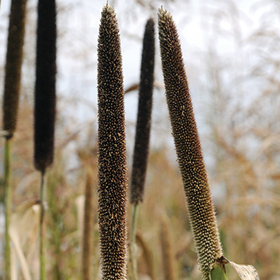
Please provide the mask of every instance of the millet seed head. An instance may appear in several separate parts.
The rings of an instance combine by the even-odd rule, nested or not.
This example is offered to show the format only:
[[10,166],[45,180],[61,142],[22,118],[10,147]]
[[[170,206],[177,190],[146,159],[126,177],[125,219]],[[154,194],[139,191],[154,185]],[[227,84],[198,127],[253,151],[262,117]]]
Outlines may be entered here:
[[125,140],[124,105],[123,77],[122,72],[122,61],[118,26],[115,12],[113,8],[107,4],[102,11],[99,31],[98,48],[98,160],[99,172],[98,205],[101,258],[102,279],[115,279],[122,280],[126,279],[126,258],[127,246],[126,237],[127,233],[126,224],[127,215],[126,211],[127,197],[126,145]]
[[158,15],[159,34],[162,65],[167,100],[175,145],[186,196],[190,219],[190,222],[200,265],[204,280],[209,279],[210,265],[218,258],[222,256],[222,251],[217,224],[209,187],[198,134],[190,95],[182,57],[181,48],[175,24],[170,13],[163,9],[160,9]]
[[54,136],[55,126],[56,104],[56,22],[56,7],[55,0],[39,0],[38,5],[37,33],[36,50],[36,80],[35,84],[34,129],[34,164],[36,169],[42,172],[44,172],[47,167],[52,164],[54,155]]
[[141,70],[140,81],[138,110],[135,141],[133,158],[133,162],[131,182],[130,203],[137,204],[143,201],[143,197],[149,150],[149,145],[151,122],[152,103],[152,99],[154,76],[155,47],[154,28],[154,21],[150,18],[146,24],[143,42]]
[[19,96],[21,79],[21,69],[23,57],[23,46],[24,40],[25,26],[26,4],[27,0],[12,0],[11,5],[11,9],[9,25],[8,38],[8,42],[6,59],[5,72],[4,90],[3,107],[3,129],[8,132],[7,138],[13,137],[14,132],[16,128],[18,111]]

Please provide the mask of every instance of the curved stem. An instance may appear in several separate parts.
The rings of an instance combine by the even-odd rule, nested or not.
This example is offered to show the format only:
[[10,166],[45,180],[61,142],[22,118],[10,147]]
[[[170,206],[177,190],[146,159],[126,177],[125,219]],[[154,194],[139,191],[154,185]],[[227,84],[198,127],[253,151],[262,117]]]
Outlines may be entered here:
[[138,215],[139,205],[138,203],[134,204],[133,203],[132,218],[130,235],[129,258],[130,268],[131,272],[130,274],[131,280],[137,280],[137,270],[136,251],[136,241],[135,243],[136,229],[137,219]]

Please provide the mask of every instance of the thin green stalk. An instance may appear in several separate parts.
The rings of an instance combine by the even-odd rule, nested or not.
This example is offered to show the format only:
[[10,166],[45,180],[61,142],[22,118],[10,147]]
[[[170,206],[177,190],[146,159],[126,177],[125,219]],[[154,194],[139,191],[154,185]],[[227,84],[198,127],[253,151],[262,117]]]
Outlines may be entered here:
[[11,164],[11,138],[6,138],[5,145],[5,154],[4,175],[4,190],[5,212],[5,278],[6,280],[10,280],[11,278],[11,271],[10,267],[11,265],[10,260],[11,262],[10,244],[9,229],[11,215],[12,197],[12,186],[11,181],[12,183]]
[[50,234],[50,238],[48,239],[48,243],[50,247],[49,250],[54,251],[53,257],[55,262],[51,262],[52,266],[51,269],[53,272],[53,276],[52,280],[57,280],[66,278],[67,272],[63,268],[61,264],[63,260],[61,246],[62,235],[64,234],[61,227],[63,216],[62,212],[60,208],[59,202],[56,198],[57,192],[56,194],[56,189],[58,182],[58,178],[59,174],[55,171],[51,171],[47,174],[46,181],[47,179],[46,194],[47,198],[46,199],[48,207],[48,231]]
[[46,278],[46,271],[45,266],[46,260],[45,251],[46,253],[45,246],[46,242],[45,237],[45,215],[44,217],[45,208],[44,210],[45,196],[45,171],[41,171],[41,176],[40,195],[40,203],[41,207],[40,216],[39,234],[40,258],[40,280],[45,280]]
[[132,217],[131,229],[130,234],[130,239],[129,254],[130,274],[131,280],[137,280],[137,270],[136,253],[136,242],[135,244],[136,229],[138,214],[139,208],[139,204],[137,203],[135,204],[133,204]]

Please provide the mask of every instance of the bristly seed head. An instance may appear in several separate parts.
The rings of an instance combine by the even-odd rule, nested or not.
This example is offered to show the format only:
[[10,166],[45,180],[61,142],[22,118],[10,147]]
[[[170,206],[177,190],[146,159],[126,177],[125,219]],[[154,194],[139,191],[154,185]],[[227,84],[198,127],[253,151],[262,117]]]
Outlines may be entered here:
[[3,107],[3,129],[8,132],[7,138],[13,137],[14,132],[16,128],[18,109],[19,97],[21,78],[21,69],[23,57],[23,46],[24,40],[25,26],[26,4],[27,0],[13,0],[11,4],[11,9],[9,26],[8,39],[7,53],[6,57],[5,74],[4,90]]
[[98,49],[98,154],[99,176],[98,201],[101,259],[102,279],[114,279],[122,280],[126,279],[126,258],[127,246],[126,237],[127,233],[126,224],[127,215],[126,211],[127,197],[126,151],[125,136],[124,109],[124,96],[123,85],[122,64],[119,33],[116,15],[113,8],[107,4],[104,8],[101,15],[101,22],[99,30]]
[[42,172],[44,172],[47,167],[52,164],[54,155],[54,136],[55,126],[56,104],[56,7],[55,0],[39,0],[38,5],[37,35],[36,56],[36,71],[35,94],[35,99],[34,114],[35,118],[34,125],[34,164],[36,169]]
[[138,112],[136,128],[136,132],[134,150],[131,183],[131,190],[130,203],[136,204],[143,201],[143,197],[149,150],[149,144],[151,121],[152,103],[152,99],[154,75],[155,44],[154,33],[154,23],[153,19],[149,19],[146,24],[143,42],[141,70],[139,94]]
[[183,181],[189,213],[191,226],[202,272],[205,280],[209,279],[210,266],[218,258],[222,256],[222,251],[214,209],[212,201],[205,167],[195,120],[185,72],[182,57],[181,48],[175,24],[170,13],[160,8],[158,16],[159,33],[162,65],[167,101],[169,109],[172,128],[176,149],[178,159]]

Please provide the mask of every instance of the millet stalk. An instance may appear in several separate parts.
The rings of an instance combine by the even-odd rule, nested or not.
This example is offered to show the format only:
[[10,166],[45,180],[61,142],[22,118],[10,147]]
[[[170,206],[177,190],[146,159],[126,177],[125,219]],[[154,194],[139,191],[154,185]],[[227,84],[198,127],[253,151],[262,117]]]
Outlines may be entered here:
[[101,14],[101,21],[99,29],[98,48],[98,168],[99,166],[98,175],[99,182],[98,193],[98,213],[99,223],[101,268],[103,280],[113,279],[118,280],[126,280],[127,250],[127,179],[126,156],[125,130],[124,107],[124,98],[122,64],[119,33],[118,25],[114,9],[107,3]]
[[166,94],[176,151],[183,182],[186,197],[191,227],[194,239],[200,265],[202,271],[203,279],[208,280],[210,276],[210,268],[213,263],[223,256],[217,224],[205,167],[195,120],[193,110],[192,103],[182,57],[181,48],[175,24],[170,13],[163,9],[160,9],[158,15],[159,34],[162,65]]
[[21,70],[23,58],[23,49],[25,29],[26,5],[27,0],[12,0],[11,5],[9,26],[7,48],[5,72],[3,106],[3,125],[5,140],[4,175],[4,193],[5,215],[5,279],[10,280],[11,276],[11,264],[9,228],[11,216],[12,198],[12,178],[11,155],[11,144],[14,133],[16,129],[18,111],[20,87],[21,83]]
[[45,265],[46,261],[46,239],[45,210],[44,206],[45,202],[45,177],[46,169],[53,163],[54,153],[54,134],[55,126],[56,104],[56,4],[55,0],[39,0],[37,10],[38,11],[37,26],[36,57],[36,70],[35,93],[34,118],[34,167],[41,173],[40,196],[41,209],[40,214],[39,236],[40,256],[40,280],[46,280],[46,269]]
[[135,251],[136,248],[135,239],[137,220],[139,205],[143,200],[144,189],[146,174],[148,160],[149,148],[150,132],[151,124],[152,102],[154,75],[155,46],[154,31],[154,21],[151,17],[146,23],[143,41],[142,57],[139,92],[139,98],[137,118],[135,142],[134,148],[132,172],[130,190],[130,201],[133,206],[132,213],[131,229],[130,234],[129,254],[130,274],[131,280],[137,280],[137,263]]

